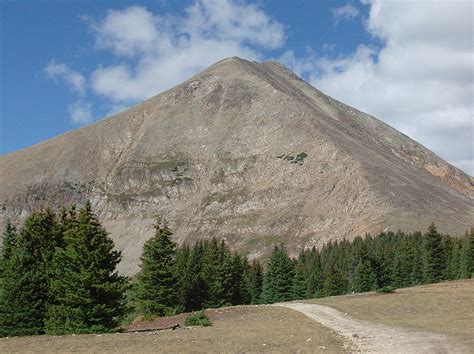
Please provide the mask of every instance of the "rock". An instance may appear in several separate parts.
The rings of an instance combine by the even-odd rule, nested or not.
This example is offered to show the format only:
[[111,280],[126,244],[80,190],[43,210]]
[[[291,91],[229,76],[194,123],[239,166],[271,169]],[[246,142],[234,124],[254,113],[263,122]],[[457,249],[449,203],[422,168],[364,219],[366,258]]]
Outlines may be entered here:
[[373,117],[351,108],[315,89],[275,62],[257,63],[231,57],[217,63],[185,82],[123,112],[25,149],[0,157],[0,229],[7,217],[19,224],[32,210],[43,205],[80,204],[90,200],[123,257],[119,270],[128,275],[136,274],[143,243],[153,235],[154,217],[159,214],[168,220],[178,243],[190,243],[215,236],[224,239],[234,249],[252,258],[269,255],[274,244],[285,243],[291,255],[295,255],[304,247],[320,246],[331,240],[350,239],[383,230],[424,230],[434,219],[440,231],[460,235],[471,226],[474,215],[474,180],[411,139]]

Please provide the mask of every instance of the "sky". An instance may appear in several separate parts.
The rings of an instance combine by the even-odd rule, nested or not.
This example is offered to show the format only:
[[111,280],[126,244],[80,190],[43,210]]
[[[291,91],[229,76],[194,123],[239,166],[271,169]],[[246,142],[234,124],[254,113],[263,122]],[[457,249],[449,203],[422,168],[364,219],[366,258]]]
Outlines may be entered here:
[[221,59],[234,56],[256,61],[277,60],[324,93],[380,119],[421,143],[449,162],[474,176],[474,41],[473,37],[474,7],[472,1],[440,0],[319,0],[183,0],[115,1],[77,0],[0,0],[0,154],[6,154],[32,145],[65,132],[91,123],[122,110],[172,87]]

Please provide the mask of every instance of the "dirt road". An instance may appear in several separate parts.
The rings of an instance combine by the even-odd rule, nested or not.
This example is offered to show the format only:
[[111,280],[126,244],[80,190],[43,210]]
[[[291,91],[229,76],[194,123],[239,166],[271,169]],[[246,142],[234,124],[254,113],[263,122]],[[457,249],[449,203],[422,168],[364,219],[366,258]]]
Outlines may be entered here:
[[362,320],[355,319],[331,307],[314,304],[300,303],[284,303],[275,305],[289,308],[300,312],[312,319],[333,330],[337,333],[345,338],[346,346],[347,350],[368,353],[366,352],[387,353],[467,353],[468,350],[456,344],[450,339],[443,335],[430,332],[419,332],[399,327],[393,327]]

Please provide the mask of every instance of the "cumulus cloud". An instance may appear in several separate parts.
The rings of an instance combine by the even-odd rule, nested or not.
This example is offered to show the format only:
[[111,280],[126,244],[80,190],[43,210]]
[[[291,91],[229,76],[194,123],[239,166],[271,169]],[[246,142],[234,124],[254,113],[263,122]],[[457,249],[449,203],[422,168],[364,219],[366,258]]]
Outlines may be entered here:
[[335,22],[338,23],[343,20],[354,20],[359,14],[359,10],[354,6],[349,3],[345,5],[340,7],[332,8],[331,13]]
[[213,63],[225,57],[238,56],[253,60],[261,58],[259,52],[262,48],[275,49],[283,45],[285,38],[283,26],[271,18],[258,6],[229,0],[197,0],[187,8],[183,16],[155,14],[143,7],[134,6],[121,10],[112,10],[107,12],[106,16],[91,25],[96,37],[96,45],[101,48],[110,50],[121,61],[116,65],[100,67],[91,74],[91,86],[94,92],[118,103],[142,100],[158,93],[180,82]]
[[71,69],[70,67],[63,63],[58,62],[53,59],[48,64],[44,69],[47,76],[53,79],[60,79],[65,81],[70,87],[72,89],[80,94],[84,94],[85,90],[85,79],[83,75],[78,72]]
[[91,105],[83,101],[78,101],[68,106],[68,110],[70,115],[70,119],[73,124],[80,125],[84,125],[93,122],[93,116],[91,110]]
[[383,120],[420,142],[444,158],[474,176],[474,126],[473,122],[474,102],[474,57],[472,43],[472,5],[470,1],[447,2],[408,1],[391,1],[373,0],[369,3],[370,11],[365,28],[384,44],[379,49],[361,44],[353,54],[335,59],[312,55],[298,59],[289,51],[282,59],[321,90],[336,98]]

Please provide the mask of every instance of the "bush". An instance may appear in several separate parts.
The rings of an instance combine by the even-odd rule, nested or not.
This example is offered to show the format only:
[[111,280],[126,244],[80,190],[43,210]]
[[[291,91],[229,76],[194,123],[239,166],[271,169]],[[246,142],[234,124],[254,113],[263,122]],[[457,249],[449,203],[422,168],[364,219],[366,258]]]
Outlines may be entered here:
[[376,290],[377,293],[392,293],[398,288],[391,286],[385,286]]
[[194,312],[187,317],[185,323],[188,326],[210,326],[213,324],[204,312],[204,310],[202,310],[198,312]]

